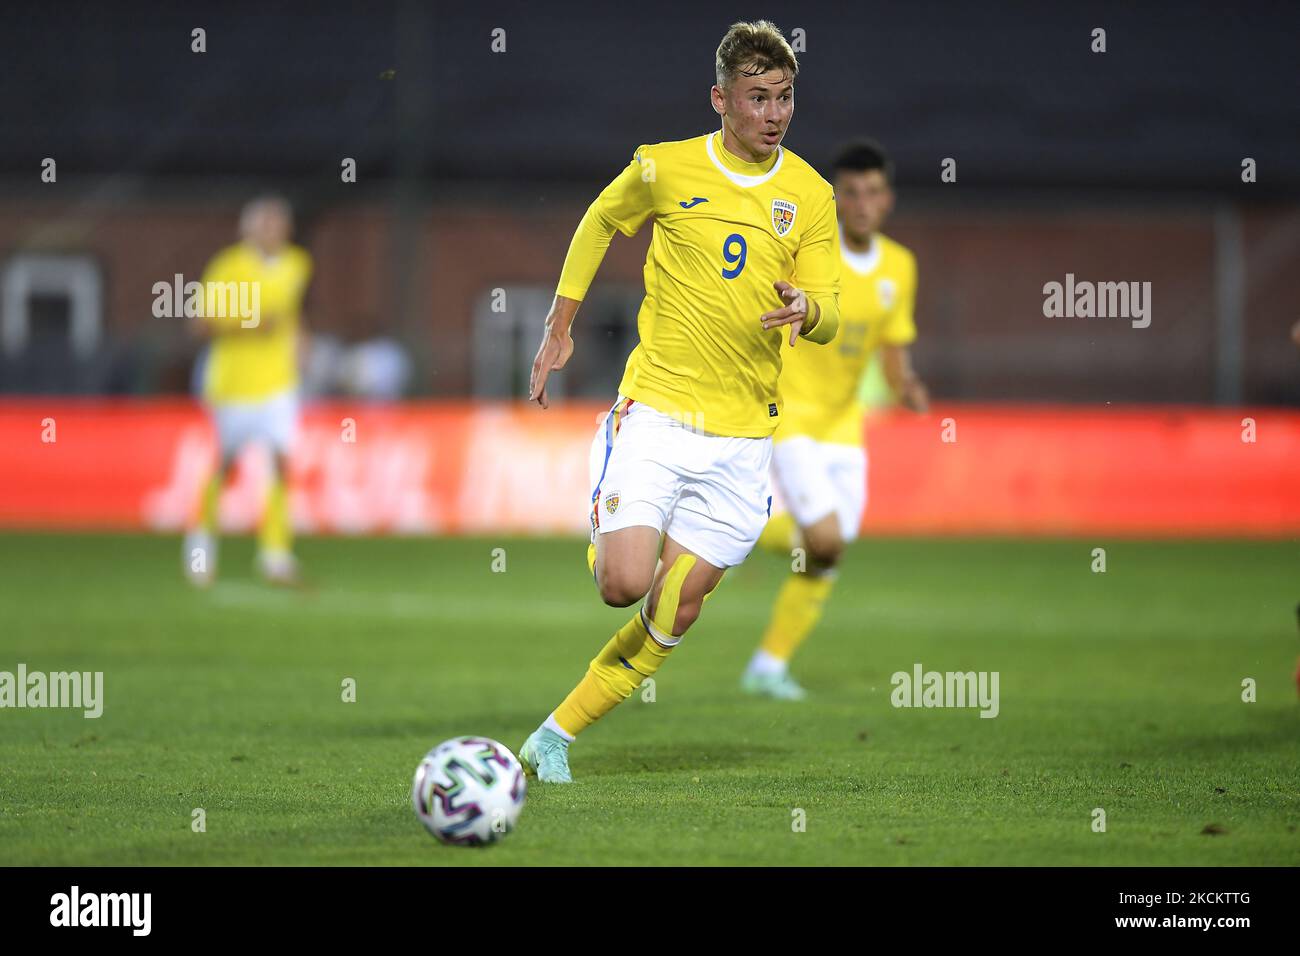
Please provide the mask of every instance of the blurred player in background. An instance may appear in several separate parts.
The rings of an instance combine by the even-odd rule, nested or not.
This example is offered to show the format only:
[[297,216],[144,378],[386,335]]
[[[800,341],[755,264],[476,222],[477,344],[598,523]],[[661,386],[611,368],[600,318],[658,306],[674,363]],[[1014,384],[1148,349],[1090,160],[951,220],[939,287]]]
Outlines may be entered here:
[[530,398],[547,407],[546,380],[572,355],[571,323],[616,230],[630,236],[653,216],[653,235],[645,265],[646,295],[638,316],[639,344],[628,359],[617,400],[597,434],[592,448],[592,571],[603,600],[612,607],[643,606],[595,656],[582,680],[519,749],[524,768],[546,782],[569,782],[568,747],[573,738],[624,700],[664,663],[728,568],[744,561],[769,517],[771,436],[782,414],[778,383],[784,341],[829,342],[837,331],[838,237],[832,188],[808,164],[779,145],[791,119],[797,62],[789,44],[772,23],[734,23],[717,49],[712,103],[723,129],[691,139],[640,147],[629,164],[588,209],[571,243],[530,383]]
[[[202,586],[212,582],[216,569],[219,501],[222,487],[242,448],[255,442],[268,446],[272,463],[272,480],[258,532],[257,568],[268,582],[293,585],[300,579],[293,551],[287,487],[289,454],[298,426],[299,339],[302,303],[312,272],[312,259],[304,249],[291,243],[293,224],[291,207],[281,197],[263,197],[247,204],[240,217],[241,241],[218,252],[205,269],[202,282],[206,293],[204,315],[192,323],[193,332],[209,340],[201,392],[213,418],[219,442],[220,464],[203,489],[198,521],[186,536],[183,555],[184,568],[191,581]],[[218,301],[220,295],[232,299],[241,294],[259,306],[252,318]]]
[[833,176],[841,243],[840,336],[826,349],[784,349],[780,386],[787,410],[774,437],[773,476],[789,509],[770,519],[759,541],[764,548],[791,560],[795,548],[804,548],[803,569],[793,571],[780,590],[767,631],[742,678],[742,688],[750,693],[788,700],[802,699],[806,692],[788,673],[790,659],[821,618],[844,547],[856,538],[866,503],[867,456],[864,441],[865,407],[859,395],[871,355],[879,351],[887,383],[902,406],[921,413],[929,406],[926,389],[912,369],[908,346],[917,337],[913,316],[918,271],[911,251],[879,232],[894,204],[892,163],[878,145],[864,140],[845,147],[834,162]]

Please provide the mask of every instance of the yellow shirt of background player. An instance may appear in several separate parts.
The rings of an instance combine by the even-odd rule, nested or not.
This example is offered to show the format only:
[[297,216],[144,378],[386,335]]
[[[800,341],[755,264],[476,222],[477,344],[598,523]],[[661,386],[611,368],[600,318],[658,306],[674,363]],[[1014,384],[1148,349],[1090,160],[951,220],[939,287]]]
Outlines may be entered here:
[[210,262],[203,276],[205,290],[214,289],[209,283],[257,283],[260,320],[273,323],[269,329],[240,327],[241,318],[233,308],[225,318],[215,317],[210,294],[206,321],[229,333],[215,336],[211,342],[203,394],[212,403],[260,401],[298,385],[297,340],[302,304],[312,271],[312,258],[303,248],[290,244],[271,260],[250,244],[239,243],[221,250]]
[[762,330],[760,315],[784,306],[772,283],[787,280],[821,305],[822,319],[797,350],[821,350],[837,329],[835,298],[840,273],[839,236],[831,186],[803,160],[784,148],[763,164],[748,164],[725,152],[717,132],[687,140],[639,147],[629,166],[595,200],[570,249],[557,291],[561,296],[582,300],[605,248],[594,249],[587,232],[635,234],[651,215],[655,228],[644,266],[645,297],[638,315],[639,343],[630,356],[618,391],[706,432],[725,436],[762,437],[772,434],[780,420],[782,402],[777,385],[783,341],[788,341],[789,327]]
[[868,253],[844,256],[840,290],[840,330],[836,340],[825,348],[784,348],[780,386],[785,403],[785,415],[775,436],[777,442],[797,436],[808,436],[822,442],[858,446],[864,443],[865,409],[859,398],[859,387],[870,356],[881,345],[907,345],[917,338],[913,315],[918,272],[913,254],[904,246],[878,233]]

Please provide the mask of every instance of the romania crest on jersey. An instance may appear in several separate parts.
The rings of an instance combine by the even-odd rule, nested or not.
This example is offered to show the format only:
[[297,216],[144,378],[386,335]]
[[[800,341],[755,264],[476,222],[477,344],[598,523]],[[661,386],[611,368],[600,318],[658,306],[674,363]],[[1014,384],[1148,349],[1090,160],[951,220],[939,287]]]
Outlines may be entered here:
[[877,281],[877,294],[881,307],[885,309],[892,309],[897,298],[898,288],[894,280],[887,278],[882,278]]
[[772,204],[772,219],[774,228],[778,236],[784,237],[793,226],[797,209],[796,203],[781,199],[773,199]]

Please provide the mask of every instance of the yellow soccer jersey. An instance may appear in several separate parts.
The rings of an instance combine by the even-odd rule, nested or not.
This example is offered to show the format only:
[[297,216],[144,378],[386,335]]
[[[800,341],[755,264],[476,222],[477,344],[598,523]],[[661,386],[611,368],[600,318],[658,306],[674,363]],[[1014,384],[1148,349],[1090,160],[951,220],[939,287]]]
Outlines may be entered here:
[[588,211],[572,242],[556,293],[581,301],[616,229],[630,237],[653,215],[653,235],[644,266],[645,297],[638,315],[639,343],[627,361],[619,392],[706,432],[724,436],[764,437],[776,430],[783,408],[778,386],[783,341],[788,342],[789,326],[763,331],[759,316],[785,305],[772,284],[782,279],[805,291],[821,308],[821,319],[796,350],[816,351],[833,338],[838,325],[839,235],[831,186],[804,161],[783,147],[762,164],[748,164],[724,151],[719,132],[687,140],[639,147],[627,168],[604,190]]
[[[289,244],[274,259],[268,260],[249,243],[239,243],[221,250],[210,262],[202,278],[208,299],[204,320],[214,327],[204,386],[205,398],[216,403],[259,401],[298,385],[297,357],[298,327],[303,299],[312,273],[312,258],[303,248]],[[218,317],[215,297],[226,283],[256,283],[259,319],[271,326],[243,328],[238,310],[229,307],[227,317]]]
[[836,341],[824,349],[785,349],[780,386],[786,404],[785,415],[774,440],[780,441],[796,436],[808,436],[823,442],[858,446],[863,443],[865,409],[859,398],[859,387],[870,356],[881,345],[907,345],[916,339],[913,315],[917,281],[915,258],[907,248],[878,233],[867,253],[844,252],[840,297],[840,330]]

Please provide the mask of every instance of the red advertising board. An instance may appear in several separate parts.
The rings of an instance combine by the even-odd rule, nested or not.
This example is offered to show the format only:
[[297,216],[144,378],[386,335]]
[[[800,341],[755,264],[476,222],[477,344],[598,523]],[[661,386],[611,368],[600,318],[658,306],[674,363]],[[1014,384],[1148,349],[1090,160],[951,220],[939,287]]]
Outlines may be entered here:
[[[894,534],[1069,534],[1290,536],[1300,533],[1300,412],[1276,409],[1221,410],[1179,407],[1060,407],[940,404],[926,417],[893,411],[873,418],[868,428],[871,463],[865,531]],[[359,534],[583,533],[588,526],[588,448],[605,405],[583,402],[544,410],[517,403],[413,403],[390,405],[332,402],[307,407],[292,473],[294,522],[304,532]],[[189,401],[26,399],[0,401],[0,527],[42,529],[105,528],[174,531],[185,526],[215,452],[214,433],[201,407]],[[222,500],[222,522],[236,532],[254,525],[267,479],[264,455],[246,452]]]

